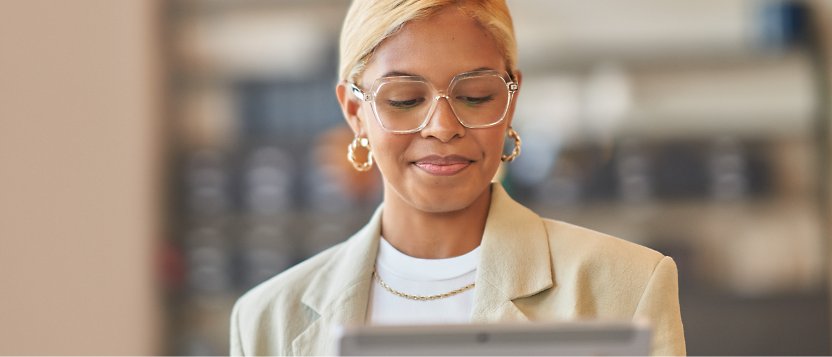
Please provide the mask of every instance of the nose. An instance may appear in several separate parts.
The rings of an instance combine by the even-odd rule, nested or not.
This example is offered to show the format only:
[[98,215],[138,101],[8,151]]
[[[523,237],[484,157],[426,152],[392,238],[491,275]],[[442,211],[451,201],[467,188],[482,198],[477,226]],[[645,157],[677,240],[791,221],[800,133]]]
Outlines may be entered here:
[[430,115],[428,123],[420,132],[423,138],[435,137],[443,142],[448,142],[455,137],[461,137],[465,135],[465,128],[457,118],[450,105],[450,98],[446,95],[438,95],[435,100],[437,101],[434,109]]

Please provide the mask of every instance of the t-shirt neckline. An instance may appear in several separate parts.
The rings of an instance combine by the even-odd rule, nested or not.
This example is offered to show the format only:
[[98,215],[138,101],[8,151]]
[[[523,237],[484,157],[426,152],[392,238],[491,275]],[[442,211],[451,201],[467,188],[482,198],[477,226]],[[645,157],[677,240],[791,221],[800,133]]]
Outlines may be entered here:
[[385,239],[381,236],[377,260],[376,264],[382,266],[387,271],[401,278],[418,281],[431,281],[444,280],[456,278],[476,270],[480,256],[480,245],[469,252],[459,256],[449,258],[437,259],[430,259],[416,258],[408,255],[400,251],[393,246]]

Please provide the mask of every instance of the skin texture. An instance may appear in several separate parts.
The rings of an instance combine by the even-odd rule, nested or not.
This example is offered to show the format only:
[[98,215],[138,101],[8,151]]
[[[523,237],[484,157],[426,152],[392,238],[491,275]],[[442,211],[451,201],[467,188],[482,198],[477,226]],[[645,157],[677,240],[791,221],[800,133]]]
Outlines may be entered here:
[[[369,139],[376,164],[382,173],[384,185],[384,209],[382,219],[382,235],[397,249],[413,257],[437,259],[458,256],[470,251],[480,244],[490,203],[490,183],[500,164],[506,129],[512,120],[517,92],[505,119],[495,127],[467,129],[458,122],[447,101],[441,98],[428,124],[422,131],[410,134],[394,134],[386,132],[377,121],[369,104],[356,100],[342,82],[335,89],[346,120],[355,134]],[[379,78],[392,71],[422,76],[438,89],[445,89],[456,74],[482,68],[504,71],[505,61],[493,39],[478,23],[457,8],[449,7],[425,19],[411,21],[377,47],[358,85],[366,90]],[[463,170],[451,175],[434,175],[425,170],[422,159],[431,155],[446,156],[459,155],[471,162]]]

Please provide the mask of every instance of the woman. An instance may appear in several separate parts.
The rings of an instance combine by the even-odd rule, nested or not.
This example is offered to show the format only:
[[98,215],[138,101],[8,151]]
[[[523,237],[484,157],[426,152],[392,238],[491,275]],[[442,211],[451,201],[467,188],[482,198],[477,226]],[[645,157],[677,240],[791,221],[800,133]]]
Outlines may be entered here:
[[[512,200],[498,183],[491,182],[501,162],[511,160],[519,154],[520,138],[511,127],[521,76],[516,67],[516,47],[510,14],[503,0],[464,1],[444,0],[353,0],[342,30],[340,80],[335,90],[344,115],[355,136],[347,157],[359,171],[377,165],[384,179],[384,201],[367,225],[352,237],[251,290],[236,303],[231,320],[231,354],[238,355],[332,354],[332,326],[348,324],[392,324],[647,318],[654,328],[653,354],[678,355],[686,353],[678,302],[676,265],[670,258],[635,244],[561,222],[544,219]],[[508,156],[501,153],[506,135],[514,142],[514,150]]]

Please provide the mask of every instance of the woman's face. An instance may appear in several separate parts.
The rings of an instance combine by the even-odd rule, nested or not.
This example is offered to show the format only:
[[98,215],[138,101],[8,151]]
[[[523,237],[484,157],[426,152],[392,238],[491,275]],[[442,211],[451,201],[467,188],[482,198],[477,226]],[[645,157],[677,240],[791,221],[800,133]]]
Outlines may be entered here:
[[[361,136],[367,136],[373,151],[373,155],[384,179],[385,200],[398,200],[420,211],[438,213],[459,211],[471,205],[475,200],[488,192],[489,185],[499,166],[506,129],[511,121],[514,107],[513,102],[504,120],[492,127],[471,129],[465,127],[458,121],[447,100],[440,99],[426,126],[419,132],[407,134],[392,134],[380,126],[369,103],[353,103],[354,110],[345,107],[345,112],[354,131]],[[505,62],[494,40],[471,18],[456,8],[447,8],[428,18],[410,22],[394,35],[385,40],[375,51],[358,84],[367,92],[376,80],[392,73],[420,76],[439,90],[445,90],[455,75],[481,69],[489,69],[505,72]]]

